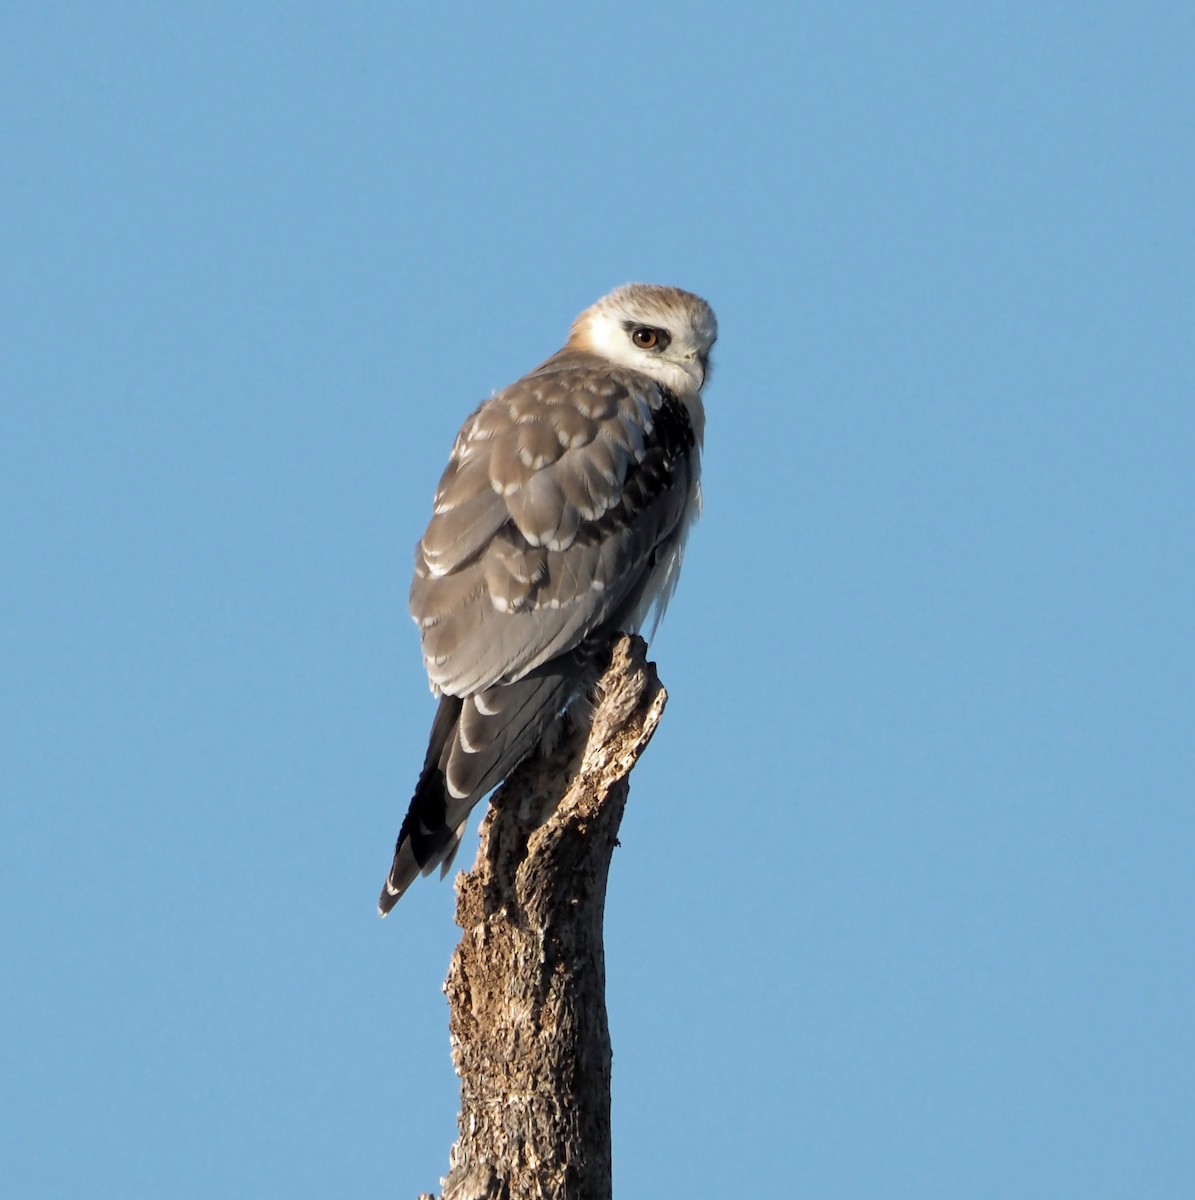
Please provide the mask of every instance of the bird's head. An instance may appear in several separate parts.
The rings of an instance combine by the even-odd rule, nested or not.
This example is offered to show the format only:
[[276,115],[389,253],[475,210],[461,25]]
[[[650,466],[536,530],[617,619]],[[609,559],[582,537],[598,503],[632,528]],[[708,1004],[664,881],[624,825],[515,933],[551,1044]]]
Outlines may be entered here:
[[715,316],[709,305],[697,295],[671,287],[630,283],[611,292],[581,314],[573,324],[568,345],[603,356],[615,364],[641,372],[677,393],[700,391],[710,372],[709,354],[718,334]]

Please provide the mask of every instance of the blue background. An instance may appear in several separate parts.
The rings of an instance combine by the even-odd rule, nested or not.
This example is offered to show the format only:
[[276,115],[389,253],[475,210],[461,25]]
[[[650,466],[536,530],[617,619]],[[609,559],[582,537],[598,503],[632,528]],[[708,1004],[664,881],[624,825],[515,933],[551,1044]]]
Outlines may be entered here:
[[1187,1197],[1195,1194],[1195,302],[1195,7],[1180,3],[730,5],[6,4],[0,14],[0,531],[3,536],[0,1169],[5,1195],[49,1198],[413,1196],[444,1174],[458,1106],[440,986],[456,936],[450,886],[423,881],[382,924],[373,909],[433,713],[405,605],[411,555],[456,428],[474,405],[555,350],[577,311],[628,279],[681,285],[709,298],[723,328],[707,402],[706,509],[654,653],[672,698],[659,735],[638,770],[612,873],[607,928],[618,1196]]

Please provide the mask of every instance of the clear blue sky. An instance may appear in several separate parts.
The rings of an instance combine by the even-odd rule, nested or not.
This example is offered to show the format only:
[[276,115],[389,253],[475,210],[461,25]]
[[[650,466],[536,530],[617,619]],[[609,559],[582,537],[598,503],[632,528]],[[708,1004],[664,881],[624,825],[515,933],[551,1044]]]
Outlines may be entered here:
[[413,1196],[445,1173],[457,1107],[441,984],[455,938],[451,886],[423,881],[384,924],[373,910],[433,712],[405,603],[412,549],[456,428],[475,403],[555,350],[576,312],[628,279],[680,285],[709,298],[723,327],[707,402],[706,509],[655,653],[672,702],[635,782],[611,879],[607,927],[619,1197],[791,1195],[841,1200],[1195,1196],[1195,8],[1188,4],[688,4],[5,4],[0,15],[0,460],[2,764],[0,1191],[40,1199]]

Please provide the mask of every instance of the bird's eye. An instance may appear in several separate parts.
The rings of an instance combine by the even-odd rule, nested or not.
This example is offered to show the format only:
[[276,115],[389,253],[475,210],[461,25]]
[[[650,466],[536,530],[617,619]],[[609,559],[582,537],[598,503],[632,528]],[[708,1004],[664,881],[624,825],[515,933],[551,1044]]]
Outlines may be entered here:
[[632,339],[635,345],[643,349],[654,349],[660,344],[660,331],[654,328],[641,326],[632,331]]

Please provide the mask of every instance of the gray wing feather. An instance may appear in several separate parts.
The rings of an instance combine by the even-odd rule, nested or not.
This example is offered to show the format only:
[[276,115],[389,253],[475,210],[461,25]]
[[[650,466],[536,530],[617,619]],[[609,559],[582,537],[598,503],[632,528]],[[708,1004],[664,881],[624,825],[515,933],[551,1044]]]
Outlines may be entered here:
[[509,518],[506,507],[491,485],[489,464],[485,455],[473,451],[467,442],[463,448],[459,442],[437,489],[435,500],[435,514],[420,544],[419,551],[428,570],[440,576],[449,573],[477,554]]
[[630,595],[642,590],[655,567],[656,550],[683,524],[696,486],[695,458],[661,446],[653,434],[667,397],[651,380],[608,366],[562,363],[559,357],[483,404],[463,427],[437,492],[435,513],[417,549],[410,610],[421,628],[428,672],[435,690],[462,696],[518,678],[566,650],[625,608]]

